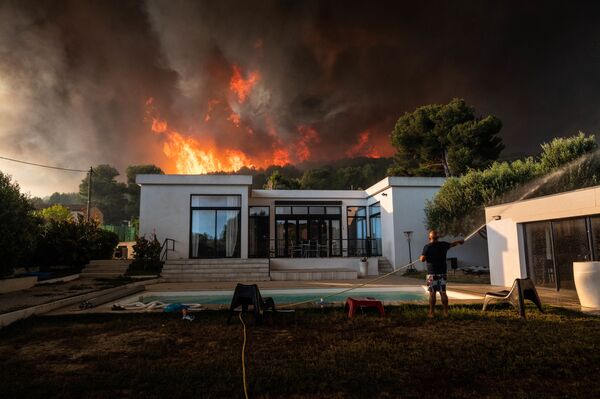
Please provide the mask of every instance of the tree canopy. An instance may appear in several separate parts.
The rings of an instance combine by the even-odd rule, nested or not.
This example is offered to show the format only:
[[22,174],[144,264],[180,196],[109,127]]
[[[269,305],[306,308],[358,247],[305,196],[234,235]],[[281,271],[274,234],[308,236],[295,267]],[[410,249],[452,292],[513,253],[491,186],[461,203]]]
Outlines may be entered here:
[[[119,172],[113,167],[109,165],[104,164],[95,166],[92,177],[92,202],[103,212],[105,224],[120,224],[123,220],[130,219],[126,209],[127,201],[125,194],[128,187],[123,183],[117,182],[115,178],[119,176]],[[88,184],[88,180],[86,176],[82,181],[79,187],[79,194],[87,198]]]
[[128,198],[127,211],[127,215],[129,219],[134,218],[139,218],[140,206],[140,188],[138,184],[136,184],[136,176],[139,174],[164,174],[163,170],[155,165],[148,164],[144,165],[131,165],[126,168],[127,186],[127,194]]
[[41,210],[34,212],[45,221],[48,222],[52,220],[55,221],[67,221],[71,220],[71,214],[68,208],[59,204],[57,204]]
[[410,113],[406,113],[397,121],[391,136],[392,143],[396,148],[395,164],[389,169],[388,174],[408,176],[458,176],[472,169],[480,169],[488,167],[493,161],[497,160],[504,147],[501,138],[497,135],[503,125],[498,118],[492,115],[480,118],[476,117],[474,108],[467,105],[464,100],[455,98],[450,103],[443,105],[436,104],[423,106]]
[[[442,186],[432,201],[428,201],[425,208],[426,220],[428,227],[453,235],[467,235],[475,228],[484,223],[484,207],[491,205],[590,186],[600,183],[600,158],[595,151],[597,145],[593,135],[587,136],[580,132],[577,136],[566,138],[557,138],[548,143],[542,144],[542,153],[536,158],[531,157],[511,162],[496,162],[483,170],[470,170],[462,176],[449,178]],[[589,152],[593,155],[581,157]]]
[[12,182],[11,177],[0,172],[0,276],[10,274],[15,267],[20,267],[25,266],[33,248],[35,248],[36,237],[39,230],[39,221],[33,214],[34,207],[27,196],[21,193],[19,185]]

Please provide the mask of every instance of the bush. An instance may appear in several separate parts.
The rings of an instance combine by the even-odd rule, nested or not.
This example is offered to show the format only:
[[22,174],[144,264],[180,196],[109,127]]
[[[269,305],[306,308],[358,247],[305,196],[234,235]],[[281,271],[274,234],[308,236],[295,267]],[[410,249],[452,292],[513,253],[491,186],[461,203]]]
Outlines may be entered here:
[[119,240],[117,234],[100,229],[97,221],[82,221],[48,220],[44,226],[39,237],[36,253],[36,263],[43,270],[49,270],[54,266],[65,266],[72,269],[80,269],[92,259],[111,259]]
[[29,266],[28,263],[35,248],[36,239],[39,229],[39,219],[33,215],[34,209],[26,195],[20,193],[20,189],[17,183],[12,182],[10,176],[4,174],[0,171],[0,276],[10,275],[16,267]]
[[551,194],[594,185],[600,183],[600,155],[595,150],[597,146],[593,135],[587,136],[582,133],[569,138],[555,138],[549,143],[542,144],[542,152],[537,159],[529,158],[512,162],[495,162],[485,170],[470,170],[462,176],[447,179],[433,199],[427,202],[425,207],[426,221],[429,228],[438,230],[441,234],[467,235],[485,222],[484,207],[544,195]]
[[138,238],[133,246],[134,252],[134,259],[131,264],[129,270],[131,274],[132,271],[139,272],[155,272],[159,273],[162,268],[163,263],[160,259],[161,251],[161,245],[155,234],[153,238],[149,240],[144,236]]

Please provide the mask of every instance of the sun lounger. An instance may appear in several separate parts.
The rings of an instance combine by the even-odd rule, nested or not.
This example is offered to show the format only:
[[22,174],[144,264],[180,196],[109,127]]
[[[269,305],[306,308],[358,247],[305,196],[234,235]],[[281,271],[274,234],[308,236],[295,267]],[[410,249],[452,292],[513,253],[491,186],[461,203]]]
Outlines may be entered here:
[[485,311],[490,302],[508,302],[519,311],[520,316],[525,319],[526,318],[524,301],[527,299],[533,302],[543,314],[542,305],[534,285],[530,278],[525,278],[523,279],[515,279],[511,290],[504,290],[497,292],[487,292],[484,299],[483,311]]

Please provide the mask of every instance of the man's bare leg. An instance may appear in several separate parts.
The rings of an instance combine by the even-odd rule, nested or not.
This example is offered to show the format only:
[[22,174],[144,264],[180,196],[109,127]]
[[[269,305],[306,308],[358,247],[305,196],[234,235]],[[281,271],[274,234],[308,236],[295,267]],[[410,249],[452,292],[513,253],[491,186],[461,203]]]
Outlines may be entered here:
[[437,292],[434,291],[430,292],[429,303],[429,312],[428,316],[429,318],[433,318],[434,316],[434,310],[436,302],[436,293]]
[[446,293],[444,292],[440,292],[440,294],[443,306],[443,315],[444,317],[448,317],[448,297]]

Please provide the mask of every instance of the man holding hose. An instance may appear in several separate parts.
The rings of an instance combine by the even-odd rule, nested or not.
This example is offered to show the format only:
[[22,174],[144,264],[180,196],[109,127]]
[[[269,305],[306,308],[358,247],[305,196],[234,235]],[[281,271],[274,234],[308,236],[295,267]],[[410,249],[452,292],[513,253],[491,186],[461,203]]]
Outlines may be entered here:
[[422,254],[419,259],[423,262],[426,262],[427,270],[427,285],[430,296],[429,299],[429,317],[433,319],[436,300],[436,292],[440,292],[443,308],[443,313],[444,317],[448,317],[448,298],[446,292],[447,268],[446,259],[447,251],[452,247],[463,244],[465,240],[459,240],[452,242],[438,241],[438,232],[432,229],[429,233],[429,242],[423,249]]

